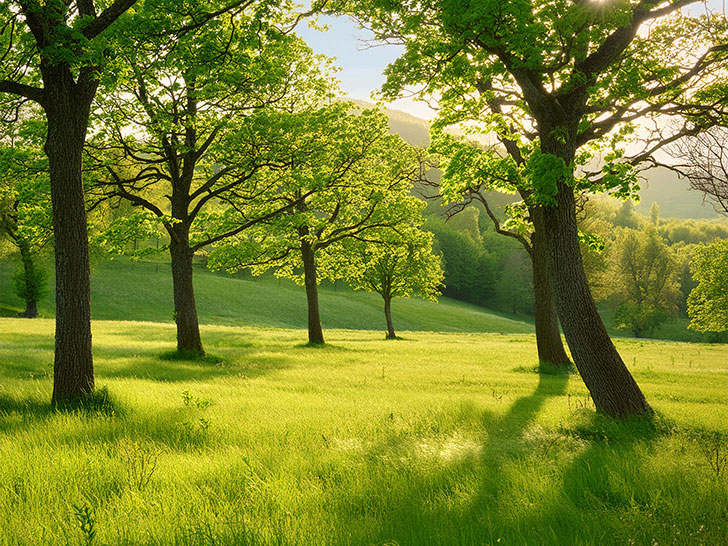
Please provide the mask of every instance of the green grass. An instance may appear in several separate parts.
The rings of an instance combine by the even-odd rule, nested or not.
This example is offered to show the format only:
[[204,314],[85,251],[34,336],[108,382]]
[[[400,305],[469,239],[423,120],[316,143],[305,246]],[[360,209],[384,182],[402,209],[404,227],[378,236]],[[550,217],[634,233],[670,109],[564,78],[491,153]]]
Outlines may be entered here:
[[537,374],[533,335],[402,332],[404,341],[384,341],[380,332],[331,330],[328,348],[304,348],[302,330],[215,326],[202,328],[208,350],[220,358],[217,362],[167,360],[159,357],[175,348],[172,324],[95,321],[94,330],[97,382],[108,389],[97,411],[53,412],[50,408],[53,321],[1,318],[0,327],[0,544],[47,545],[87,544],[82,527],[95,531],[94,545],[190,545],[299,544],[303,545],[662,544],[728,544],[728,476],[716,476],[702,452],[713,441],[728,450],[728,363],[725,346],[620,340],[616,344],[659,415],[653,422],[612,422],[595,414],[578,375]]
[[[211,273],[199,265],[195,270],[195,290],[199,316],[201,324],[263,326],[289,328],[302,328],[306,326],[307,315],[305,290],[289,281],[272,278],[246,279]],[[100,320],[139,320],[171,323],[173,314],[173,296],[170,266],[167,262],[131,262],[125,259],[100,262],[92,268],[92,318]],[[438,304],[417,299],[395,300],[392,305],[396,330],[522,333],[534,331],[531,324],[444,297]],[[323,286],[319,292],[323,328],[386,330],[382,299],[376,294],[352,291],[338,283],[338,287]],[[0,263],[0,315],[17,316],[23,309],[23,302],[13,294],[11,282],[12,266]],[[48,296],[39,303],[40,316],[52,317],[54,313],[53,296]],[[54,283],[50,277],[49,287]]]

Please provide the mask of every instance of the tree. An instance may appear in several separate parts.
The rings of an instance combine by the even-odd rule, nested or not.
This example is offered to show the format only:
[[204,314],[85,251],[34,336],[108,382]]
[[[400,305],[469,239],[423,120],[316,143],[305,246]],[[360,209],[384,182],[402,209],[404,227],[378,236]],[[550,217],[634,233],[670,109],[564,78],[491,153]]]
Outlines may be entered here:
[[611,262],[608,273],[612,286],[613,294],[618,298],[619,306],[615,314],[615,326],[629,328],[635,337],[651,336],[655,328],[670,318],[676,316],[681,295],[678,279],[679,273],[679,263],[674,251],[667,246],[654,227],[649,227],[644,235],[628,228],[619,235],[611,252]]
[[409,228],[385,233],[381,241],[373,244],[354,239],[343,247],[343,257],[346,264],[346,280],[353,289],[371,291],[380,294],[384,301],[384,309],[387,328],[387,339],[396,339],[391,313],[391,303],[393,298],[418,296],[434,301],[439,293],[438,289],[444,279],[439,256],[432,253],[432,233],[423,232],[416,228]]
[[[263,1],[249,2],[227,18],[213,20],[193,31],[177,33],[171,40],[167,33],[159,33],[151,40],[141,22],[155,18],[163,28],[183,28],[189,14],[172,10],[164,22],[154,12],[156,5],[142,7],[136,14],[143,35],[135,37],[133,21],[120,56],[129,70],[128,78],[120,79],[113,91],[101,99],[95,126],[97,133],[88,150],[104,167],[109,175],[98,182],[97,193],[101,199],[124,200],[146,211],[146,220],[157,219],[169,235],[178,352],[203,355],[193,284],[193,256],[199,251],[294,206],[276,199],[262,199],[263,194],[275,195],[276,177],[254,177],[259,170],[284,163],[288,153],[286,127],[267,125],[270,120],[261,113],[265,108],[291,111],[327,100],[333,87],[325,61],[313,53],[300,38],[288,32],[295,24],[297,17],[286,3],[277,8]],[[107,243],[125,243],[130,225],[127,218],[119,221],[125,227],[108,233]],[[145,47],[137,47],[146,38]]]
[[22,316],[34,319],[38,314],[37,303],[47,292],[45,271],[38,262],[38,255],[52,238],[52,219],[49,181],[46,173],[47,161],[41,150],[43,123],[28,118],[27,110],[23,120],[6,126],[6,134],[0,141],[0,168],[4,175],[0,182],[0,234],[4,234],[20,254],[21,266],[13,275],[13,283],[17,295],[24,300],[26,306]]
[[717,211],[728,215],[728,127],[721,125],[716,125],[696,134],[677,141],[667,149],[673,158],[679,160],[677,164],[667,166],[687,178],[692,188],[703,193],[708,200],[712,202]]
[[89,254],[81,170],[82,152],[87,130],[90,109],[105,70],[112,57],[109,39],[110,28],[137,0],[115,0],[99,13],[94,0],[40,2],[33,0],[11,0],[0,5],[0,48],[3,52],[0,68],[0,93],[17,97],[13,106],[6,110],[14,114],[22,103],[32,101],[42,106],[47,122],[47,134],[44,149],[48,157],[52,201],[56,265],[56,324],[53,402],[61,402],[89,393],[95,388],[91,345]]
[[208,263],[212,268],[234,270],[249,266],[256,275],[274,267],[276,275],[292,279],[305,285],[308,308],[308,342],[315,345],[324,343],[318,300],[318,284],[321,278],[333,280],[341,277],[341,265],[335,246],[348,238],[370,243],[378,241],[382,231],[408,225],[419,216],[422,203],[408,193],[420,173],[420,163],[414,150],[398,136],[389,134],[387,116],[375,110],[365,110],[356,115],[354,104],[338,103],[327,107],[289,115],[281,114],[284,124],[291,128],[286,136],[291,153],[287,167],[260,173],[283,181],[269,197],[290,206],[285,213],[273,216],[258,224],[247,233],[228,239],[211,252]]
[[[440,191],[446,203],[454,203],[454,210],[458,210],[472,202],[479,202],[483,206],[497,233],[518,241],[524,248],[530,260],[532,272],[536,336],[539,361],[559,367],[569,367],[571,362],[563,346],[548,264],[548,251],[543,225],[543,213],[537,201],[533,199],[531,187],[533,183],[524,178],[511,158],[493,149],[484,149],[477,144],[437,130],[431,147],[440,157],[443,174],[440,184]],[[513,193],[517,192],[523,200],[519,203],[506,205],[507,221],[502,223],[487,196],[494,190]]]
[[[485,134],[495,135],[519,170],[528,175],[534,200],[542,205],[543,229],[559,317],[574,361],[598,409],[612,416],[651,414],[651,409],[606,332],[589,289],[580,256],[575,194],[583,190],[631,195],[637,180],[632,167],[650,160],[657,149],[695,130],[695,123],[709,123],[726,103],[721,71],[728,48],[722,17],[709,13],[695,17],[679,13],[680,8],[696,2],[648,0],[603,3],[560,0],[457,2],[438,0],[425,4],[415,0],[393,3],[386,0],[350,0],[344,9],[363,20],[380,40],[402,44],[407,49],[388,69],[384,95],[395,98],[409,85],[423,85],[426,95],[439,98],[439,125],[476,124]],[[637,154],[627,157],[623,143],[638,138],[633,123],[652,120],[657,124]],[[607,149],[601,171],[577,176],[576,165],[586,166],[599,149]],[[656,121],[658,114],[676,116],[674,127]],[[685,123],[680,115],[695,116]]]
[[728,240],[718,240],[708,245],[698,245],[694,250],[691,266],[693,278],[698,284],[691,292],[688,299],[688,313],[691,318],[690,328],[704,332],[720,332],[728,330]]

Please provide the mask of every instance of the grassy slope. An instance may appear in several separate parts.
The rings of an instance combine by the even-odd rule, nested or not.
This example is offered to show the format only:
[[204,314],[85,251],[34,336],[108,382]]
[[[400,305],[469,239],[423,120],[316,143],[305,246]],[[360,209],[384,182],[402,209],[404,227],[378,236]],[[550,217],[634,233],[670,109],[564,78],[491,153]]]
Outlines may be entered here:
[[[579,377],[542,376],[532,373],[535,349],[533,335],[409,333],[405,341],[385,342],[377,331],[329,331],[332,346],[323,350],[301,347],[301,331],[205,326],[203,333],[211,350],[224,358],[219,364],[162,361],[156,355],[173,348],[173,325],[129,322],[94,322],[98,382],[110,389],[112,404],[102,413],[53,413],[48,410],[53,321],[2,318],[0,354],[0,544],[47,545],[84,543],[73,505],[90,509],[97,533],[95,545],[150,544],[452,545],[489,544],[728,544],[728,479],[715,477],[693,438],[713,432],[728,446],[728,364],[724,347],[620,340],[616,343],[660,416],[655,426],[609,422],[594,415]],[[142,464],[157,459],[157,466],[146,485]]]
[[[270,326],[288,328],[305,328],[307,315],[304,290],[290,282],[269,278],[246,280],[211,273],[200,267],[195,271],[195,287],[200,321],[205,324]],[[172,282],[169,263],[131,262],[123,259],[100,263],[92,269],[92,317],[97,320],[140,320],[162,322],[172,322]],[[523,333],[533,331],[532,325],[487,312],[478,307],[443,298],[439,304],[418,300],[396,300],[393,304],[395,327],[400,330]],[[366,329],[385,330],[382,299],[376,294],[355,292],[345,289],[323,288],[319,294],[324,328]],[[11,267],[0,265],[0,310],[2,314],[15,316],[21,309],[22,302],[14,295],[10,281]],[[41,315],[53,316],[53,298],[48,296],[39,305]]]

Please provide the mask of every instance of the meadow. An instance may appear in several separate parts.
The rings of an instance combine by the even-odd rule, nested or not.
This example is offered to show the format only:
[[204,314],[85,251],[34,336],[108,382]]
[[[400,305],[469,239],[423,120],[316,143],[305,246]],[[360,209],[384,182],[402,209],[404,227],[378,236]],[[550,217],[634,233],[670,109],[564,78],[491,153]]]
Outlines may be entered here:
[[0,318],[0,516],[0,544],[46,545],[291,544],[321,545],[644,544],[728,544],[728,531],[728,431],[728,362],[726,346],[618,339],[618,347],[657,413],[653,421],[616,422],[597,415],[578,375],[537,373],[533,334],[402,332],[402,340],[384,341],[382,332],[367,330],[328,330],[328,347],[306,347],[304,330],[206,325],[202,333],[211,356],[204,362],[169,360],[174,344],[174,324],[96,320],[93,324],[98,395],[90,406],[72,411],[50,410],[53,320]]

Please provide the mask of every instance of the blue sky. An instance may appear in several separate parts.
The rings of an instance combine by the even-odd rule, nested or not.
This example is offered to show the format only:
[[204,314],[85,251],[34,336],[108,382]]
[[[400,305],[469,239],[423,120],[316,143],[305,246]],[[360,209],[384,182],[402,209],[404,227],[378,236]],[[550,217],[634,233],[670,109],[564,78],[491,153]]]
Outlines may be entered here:
[[[387,65],[399,56],[403,48],[396,46],[384,46],[366,49],[360,39],[368,37],[366,31],[360,30],[354,22],[344,17],[321,17],[318,23],[328,25],[329,29],[326,33],[309,28],[303,23],[297,31],[316,52],[336,58],[335,64],[341,69],[337,75],[341,82],[341,86],[345,95],[353,99],[371,100],[371,94],[383,84],[384,80],[383,72]],[[390,104],[390,108],[404,111],[424,119],[432,119],[436,113],[422,102],[409,99],[401,99]],[[708,4],[713,10],[725,12],[725,0],[709,0]],[[702,5],[696,5],[689,10],[694,13],[703,9]]]

